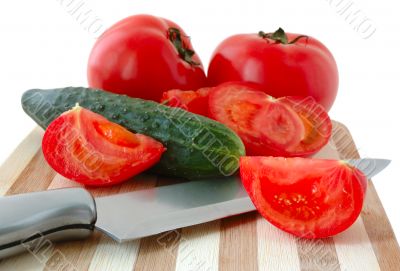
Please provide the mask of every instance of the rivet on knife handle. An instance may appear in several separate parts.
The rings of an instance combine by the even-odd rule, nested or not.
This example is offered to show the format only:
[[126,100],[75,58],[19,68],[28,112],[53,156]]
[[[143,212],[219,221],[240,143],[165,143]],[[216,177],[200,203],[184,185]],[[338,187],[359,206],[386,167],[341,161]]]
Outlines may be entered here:
[[94,199],[86,190],[79,188],[68,188],[48,191],[17,195],[13,196],[0,197],[0,259],[22,252],[35,251],[37,245],[46,241],[58,241],[66,239],[80,239],[89,236],[93,230],[96,219],[96,211]]

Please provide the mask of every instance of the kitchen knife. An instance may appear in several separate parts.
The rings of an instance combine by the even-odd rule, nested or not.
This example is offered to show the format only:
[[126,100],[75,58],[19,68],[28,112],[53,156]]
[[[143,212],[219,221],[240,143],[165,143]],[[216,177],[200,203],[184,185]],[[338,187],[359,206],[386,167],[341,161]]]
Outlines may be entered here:
[[[104,197],[94,199],[84,188],[67,188],[12,196],[0,197],[0,259],[25,251],[30,250],[45,240],[54,241],[83,238],[88,236],[96,229],[103,232],[119,242],[122,242],[155,234],[174,229],[206,222],[255,210],[253,205],[242,185],[239,177],[234,176],[221,179],[211,179],[181,183]],[[389,164],[391,160],[379,159],[348,160],[348,162],[363,171],[369,179],[373,177]]]

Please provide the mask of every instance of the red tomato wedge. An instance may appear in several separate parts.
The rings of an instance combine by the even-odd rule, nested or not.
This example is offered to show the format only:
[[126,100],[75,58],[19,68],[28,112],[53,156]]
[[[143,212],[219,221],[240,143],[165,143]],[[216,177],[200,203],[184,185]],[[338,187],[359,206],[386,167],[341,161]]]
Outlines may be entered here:
[[251,155],[282,155],[286,153],[286,149],[293,148],[300,143],[304,136],[304,127],[303,122],[296,112],[287,105],[278,101],[272,97],[245,84],[239,83],[227,83],[214,88],[211,92],[209,98],[209,109],[210,117],[226,125],[235,131],[242,139],[246,147],[246,152]]
[[289,105],[302,119],[305,129],[305,135],[299,144],[287,150],[288,154],[291,154],[286,156],[308,156],[313,154],[327,144],[331,136],[332,130],[332,123],[325,109],[310,96],[306,98],[294,97],[283,97],[278,99],[279,102]]
[[193,113],[205,116],[208,116],[208,95],[211,89],[212,88],[201,88],[196,91],[188,90],[181,90],[175,89],[164,92],[162,96],[161,103],[164,103],[169,106],[174,107],[178,107],[186,110]]
[[264,218],[277,227],[296,236],[304,238],[325,238],[342,232],[353,224],[361,212],[367,186],[367,179],[361,171],[343,161],[300,158],[263,157],[246,157],[240,159],[240,174],[243,184],[256,208]]
[[160,158],[165,149],[161,143],[151,138],[141,134],[135,134],[97,114],[78,106],[64,113],[50,124],[45,132],[42,144],[42,148],[45,158],[51,167],[60,174],[65,177],[86,185],[97,186],[106,186],[122,182],[154,165]]

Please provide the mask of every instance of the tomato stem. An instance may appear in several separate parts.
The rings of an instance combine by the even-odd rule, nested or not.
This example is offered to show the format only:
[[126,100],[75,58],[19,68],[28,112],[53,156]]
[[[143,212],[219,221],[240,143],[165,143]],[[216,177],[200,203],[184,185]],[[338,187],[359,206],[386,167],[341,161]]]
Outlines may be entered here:
[[295,38],[291,41],[289,41],[287,36],[285,32],[282,28],[279,28],[279,29],[272,33],[266,33],[262,31],[259,31],[258,35],[262,38],[265,39],[269,39],[273,40],[277,43],[284,44],[293,44],[295,43],[302,38],[306,38],[308,40],[309,37],[305,35],[300,35]]
[[200,65],[200,63],[194,61],[192,58],[195,53],[196,52],[188,48],[182,40],[180,30],[176,28],[170,27],[168,30],[168,36],[169,40],[173,43],[178,52],[180,57],[185,61],[190,64],[196,66]]

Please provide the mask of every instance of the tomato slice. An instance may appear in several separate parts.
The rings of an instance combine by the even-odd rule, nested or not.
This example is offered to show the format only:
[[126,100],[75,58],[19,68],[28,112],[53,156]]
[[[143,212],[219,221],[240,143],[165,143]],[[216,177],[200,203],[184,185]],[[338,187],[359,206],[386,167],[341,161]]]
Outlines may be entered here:
[[255,206],[262,216],[272,224],[285,231],[302,238],[322,238],[331,236],[342,232],[353,224],[361,212],[367,186],[367,179],[361,171],[343,161],[305,158],[259,157],[253,157],[247,156],[240,159],[240,174],[243,184]]
[[128,179],[133,176],[142,172],[158,162],[163,152],[166,150],[161,143],[151,138],[141,134],[135,134],[97,114],[81,107],[77,106],[70,110],[64,113],[49,125],[44,135],[42,143],[42,148],[45,158],[51,167],[60,174],[65,177],[86,185],[97,186],[104,186],[119,183]]
[[208,95],[211,88],[201,88],[196,91],[188,90],[181,90],[175,89],[164,92],[162,96],[161,103],[164,103],[169,106],[174,107],[179,107],[193,113],[205,116],[208,116]]
[[287,149],[293,148],[298,145],[303,138],[305,131],[302,119],[299,116],[291,107],[246,84],[238,83],[226,83],[214,88],[209,95],[209,109],[210,117],[226,125],[235,131],[242,139],[246,147],[246,152],[251,155],[283,155],[287,153]]
[[311,97],[304,98],[298,97],[283,97],[278,99],[279,102],[289,105],[302,119],[305,129],[305,133],[304,137],[299,144],[293,146],[287,149],[287,156],[308,156],[315,153],[328,143],[332,132],[332,123],[325,109]]

